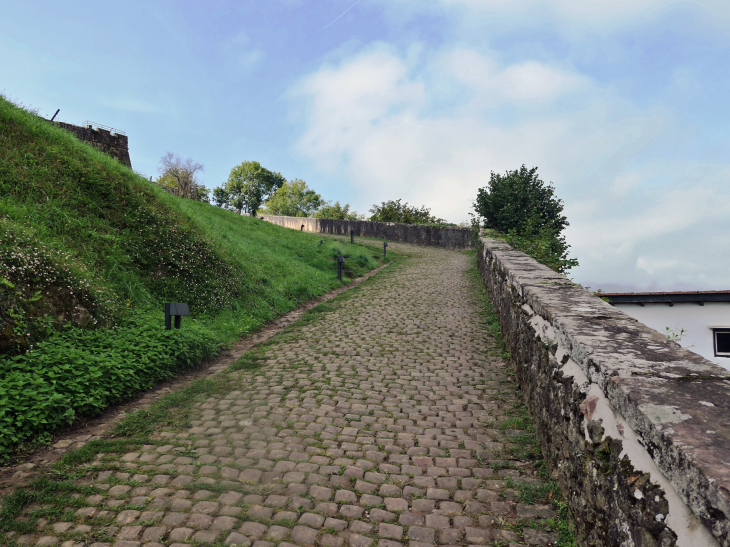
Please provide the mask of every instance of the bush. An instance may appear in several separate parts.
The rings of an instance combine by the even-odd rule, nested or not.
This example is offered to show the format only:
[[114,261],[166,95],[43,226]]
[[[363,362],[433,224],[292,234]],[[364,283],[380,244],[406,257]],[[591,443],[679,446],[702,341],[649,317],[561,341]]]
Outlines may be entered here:
[[380,205],[375,204],[370,210],[372,214],[369,220],[373,221],[388,222],[411,224],[429,224],[444,225],[448,223],[445,220],[432,216],[429,209],[424,206],[418,208],[414,206],[410,206],[406,203],[401,203],[401,199],[382,202]]
[[313,218],[343,220],[364,220],[364,215],[360,215],[355,211],[350,211],[350,205],[348,204],[342,205],[337,201],[333,203],[330,201],[324,201],[320,208],[313,216]]
[[488,186],[478,190],[474,208],[478,216],[482,218],[483,227],[488,230],[490,235],[504,240],[517,250],[524,252],[539,262],[560,273],[566,273],[569,269],[578,265],[577,259],[568,257],[568,245],[562,232],[569,224],[566,217],[562,214],[564,202],[556,197],[554,188],[551,183],[546,184],[538,178],[537,167],[527,169],[523,164],[520,169],[506,172],[504,176],[492,172]]
[[180,371],[200,363],[216,354],[225,336],[196,321],[188,320],[184,329],[166,331],[161,325],[161,317],[145,314],[131,318],[125,326],[114,329],[92,330],[77,328],[70,328],[22,355],[0,356],[0,459],[7,456],[13,446],[60,426],[70,424],[78,417],[96,415],[109,405],[151,387],[158,381],[170,378]]

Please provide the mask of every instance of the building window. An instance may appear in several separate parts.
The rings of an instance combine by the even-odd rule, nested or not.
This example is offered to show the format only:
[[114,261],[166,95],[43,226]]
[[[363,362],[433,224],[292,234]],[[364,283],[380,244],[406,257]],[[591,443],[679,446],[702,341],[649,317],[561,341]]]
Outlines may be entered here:
[[730,357],[730,327],[725,329],[713,329],[714,343],[714,354],[718,357]]

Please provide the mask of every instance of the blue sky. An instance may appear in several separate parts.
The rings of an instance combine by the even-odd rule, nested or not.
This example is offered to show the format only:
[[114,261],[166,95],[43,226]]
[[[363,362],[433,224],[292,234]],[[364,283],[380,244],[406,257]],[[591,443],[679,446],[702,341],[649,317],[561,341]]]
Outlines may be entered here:
[[376,202],[399,197],[456,223],[467,219],[477,188],[485,186],[490,172],[537,165],[544,180],[554,182],[571,224],[566,235],[581,263],[571,277],[594,288],[649,290],[728,289],[730,208],[730,154],[728,98],[730,89],[730,3],[717,1],[617,0],[360,0],[269,0],[265,2],[0,2],[0,91],[49,117],[60,107],[59,120],[80,124],[87,119],[127,131],[134,169],[155,176],[159,159],[168,150],[205,164],[202,180],[211,188],[223,183],[233,165],[253,159],[291,179],[300,177],[327,199],[345,201],[364,214]]

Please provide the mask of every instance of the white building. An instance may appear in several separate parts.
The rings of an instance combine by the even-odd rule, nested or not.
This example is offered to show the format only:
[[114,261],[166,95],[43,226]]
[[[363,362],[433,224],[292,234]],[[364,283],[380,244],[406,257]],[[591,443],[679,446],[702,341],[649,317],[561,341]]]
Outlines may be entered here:
[[612,293],[598,293],[602,297],[606,297],[612,305],[639,321],[663,334],[669,334],[684,347],[727,369],[730,369],[730,291],[707,291],[703,292]]

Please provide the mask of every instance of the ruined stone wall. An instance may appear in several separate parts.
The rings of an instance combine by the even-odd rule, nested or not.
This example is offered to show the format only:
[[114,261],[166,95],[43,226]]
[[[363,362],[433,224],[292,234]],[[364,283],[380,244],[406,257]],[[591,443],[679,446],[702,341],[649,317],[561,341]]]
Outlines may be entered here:
[[586,545],[608,546],[667,547],[730,546],[730,372],[679,346],[522,253],[497,240],[481,239],[478,251],[479,270],[494,307],[527,406],[536,423],[539,440],[560,481]]
[[83,127],[61,122],[52,122],[57,126],[67,130],[74,134],[78,139],[91,145],[112,157],[116,159],[121,163],[131,168],[131,162],[128,147],[128,138],[126,135],[116,134],[101,128],[95,129],[91,127]]
[[261,218],[267,221],[288,228],[300,230],[304,226],[303,231],[321,233],[344,235],[350,235],[350,230],[354,230],[356,236],[382,239],[386,241],[393,241],[423,245],[429,245],[450,248],[473,248],[474,244],[471,229],[458,227],[446,227],[365,221],[352,221],[265,215]]

